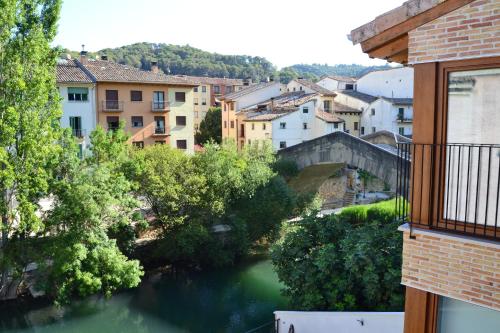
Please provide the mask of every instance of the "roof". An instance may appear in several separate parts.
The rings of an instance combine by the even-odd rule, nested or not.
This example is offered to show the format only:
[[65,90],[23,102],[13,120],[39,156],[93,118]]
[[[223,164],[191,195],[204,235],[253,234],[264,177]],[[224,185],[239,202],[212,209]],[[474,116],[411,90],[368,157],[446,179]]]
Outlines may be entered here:
[[316,117],[325,121],[325,122],[332,123],[340,123],[345,122],[344,120],[331,113],[323,111],[318,110],[316,114]]
[[270,82],[266,82],[253,85],[249,86],[248,87],[238,91],[228,94],[223,97],[219,98],[222,100],[233,100],[249,94],[264,88],[269,87],[276,84],[280,84],[277,82],[272,81]]
[[303,79],[297,79],[293,80],[295,81],[302,85],[307,87],[312,90],[322,95],[329,96],[335,96],[337,95],[333,92],[325,88],[318,85],[319,84],[314,83],[311,81]]
[[336,112],[341,112],[358,113],[362,113],[362,111],[348,106],[338,102],[334,101],[333,106],[333,111]]
[[369,95],[358,91],[352,90],[341,90],[340,93],[362,101],[369,104],[377,100],[379,98],[371,95]]
[[380,97],[385,100],[386,100],[391,103],[397,105],[413,105],[413,98],[394,98]]
[[193,83],[214,85],[229,85],[234,86],[232,85],[242,86],[243,84],[243,80],[241,79],[222,78],[216,77],[195,76],[179,75],[175,76],[177,77],[184,78]]
[[85,70],[80,66],[77,60],[71,59],[58,59],[56,69],[56,78],[58,83],[91,83],[95,82],[91,76],[87,74]]
[[286,115],[293,113],[295,110],[291,111],[287,111],[283,110],[282,111],[270,112],[257,114],[255,115],[248,115],[248,118],[244,120],[245,122],[260,121],[271,121],[279,118]]
[[320,95],[316,93],[311,93],[307,94],[303,91],[297,91],[295,92],[288,92],[261,102],[243,109],[240,111],[247,112],[258,110],[262,110],[263,106],[266,108],[262,111],[258,111],[261,112],[266,111],[270,111],[271,107],[275,110],[278,109],[291,109],[295,110],[300,106],[318,97]]
[[328,75],[323,77],[320,79],[329,78],[338,81],[340,81],[350,83],[354,83],[358,80],[356,78],[352,77],[343,76],[335,75]]
[[162,73],[156,73],[152,71],[145,71],[131,66],[119,64],[111,61],[97,60],[88,59],[88,61],[82,66],[89,71],[92,76],[94,76],[97,82],[112,82],[135,83],[152,83],[178,85],[182,85],[193,86],[198,85],[193,83],[184,77],[173,76]]

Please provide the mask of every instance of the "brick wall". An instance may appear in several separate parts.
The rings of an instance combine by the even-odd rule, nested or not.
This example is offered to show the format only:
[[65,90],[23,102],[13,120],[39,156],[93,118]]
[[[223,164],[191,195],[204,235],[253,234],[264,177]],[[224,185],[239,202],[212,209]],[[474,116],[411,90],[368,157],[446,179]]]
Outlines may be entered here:
[[476,0],[467,5],[409,32],[409,64],[428,62],[495,56],[500,56],[500,0]]
[[416,239],[409,239],[409,229],[403,227],[404,235],[403,255],[402,284],[411,287],[460,300],[495,309],[500,311],[500,244],[486,241],[479,241],[447,234],[413,229]]

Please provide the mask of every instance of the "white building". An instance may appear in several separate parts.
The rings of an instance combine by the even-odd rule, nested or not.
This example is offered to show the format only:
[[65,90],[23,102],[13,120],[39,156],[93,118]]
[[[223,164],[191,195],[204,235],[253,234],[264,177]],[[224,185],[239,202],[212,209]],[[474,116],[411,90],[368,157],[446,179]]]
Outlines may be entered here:
[[385,70],[375,71],[366,74],[358,79],[356,85],[359,92],[377,97],[400,98],[413,98],[413,86],[414,70],[410,67],[398,67]]
[[381,97],[372,102],[366,110],[362,113],[361,124],[361,135],[371,134],[383,130],[408,136],[412,135],[413,105],[413,99],[409,98],[389,98]]
[[351,77],[339,76],[334,75],[330,75],[322,78],[317,82],[318,85],[324,88],[334,92],[344,90],[356,90],[356,79]]
[[61,126],[65,128],[71,128],[74,136],[78,139],[79,143],[80,155],[87,149],[90,143],[89,136],[92,131],[96,128],[96,95],[95,97],[96,85],[95,80],[84,70],[76,60],[72,59],[59,59],[57,65],[57,84],[62,100],[63,115],[61,119]]

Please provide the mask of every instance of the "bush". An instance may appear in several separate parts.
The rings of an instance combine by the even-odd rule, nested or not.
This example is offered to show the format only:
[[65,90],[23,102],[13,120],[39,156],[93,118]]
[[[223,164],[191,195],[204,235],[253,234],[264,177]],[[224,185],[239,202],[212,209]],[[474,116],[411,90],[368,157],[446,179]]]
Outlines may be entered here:
[[288,180],[298,175],[299,171],[299,169],[297,163],[293,160],[283,158],[279,158],[274,164],[273,166],[273,170],[287,180]]
[[402,255],[402,235],[397,229],[398,223],[395,219],[394,210],[388,210],[386,202],[379,207],[375,205],[362,206],[357,209],[349,209],[346,213],[319,218],[314,216],[307,217],[295,224],[286,228],[281,239],[272,249],[271,256],[280,280],[285,284],[285,292],[290,298],[294,307],[304,310],[367,311],[400,311],[403,307],[403,289],[400,284]]

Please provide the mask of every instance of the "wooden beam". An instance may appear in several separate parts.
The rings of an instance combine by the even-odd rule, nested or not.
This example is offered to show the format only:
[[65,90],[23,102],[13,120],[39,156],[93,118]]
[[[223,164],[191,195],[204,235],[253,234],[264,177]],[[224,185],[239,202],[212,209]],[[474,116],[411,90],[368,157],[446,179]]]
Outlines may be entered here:
[[448,0],[418,15],[412,17],[407,20],[388,29],[362,42],[361,44],[363,52],[368,53],[396,39],[412,30],[413,30],[431,21],[447,14],[474,1],[475,0]]
[[391,56],[386,59],[387,60],[390,62],[394,62],[403,64],[407,64],[408,60],[408,49],[406,49],[402,51],[401,52]]
[[391,42],[380,47],[375,49],[368,54],[372,58],[387,59],[408,49],[408,34],[406,34],[401,37]]

